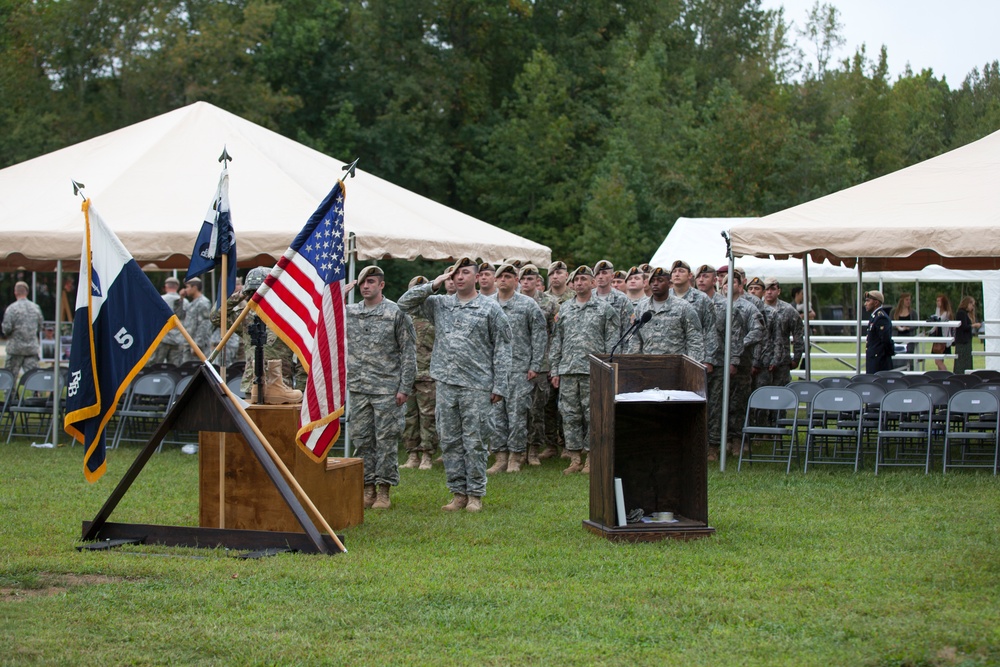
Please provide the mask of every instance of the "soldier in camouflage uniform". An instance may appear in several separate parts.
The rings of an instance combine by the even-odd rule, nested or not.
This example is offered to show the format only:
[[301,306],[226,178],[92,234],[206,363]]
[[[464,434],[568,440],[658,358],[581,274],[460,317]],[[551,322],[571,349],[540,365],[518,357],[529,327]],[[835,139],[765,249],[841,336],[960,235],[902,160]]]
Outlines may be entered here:
[[620,336],[624,334],[633,323],[633,308],[627,296],[623,293],[612,288],[612,282],[615,269],[609,260],[599,260],[594,267],[594,281],[596,286],[592,293],[599,299],[606,301],[619,312]]
[[588,437],[589,419],[590,370],[588,355],[592,353],[601,354],[610,352],[620,336],[620,315],[607,301],[593,297],[593,272],[588,266],[580,266],[573,273],[571,279],[576,298],[565,303],[560,308],[550,349],[551,383],[559,392],[559,409],[562,416],[566,445],[571,463],[563,472],[567,474],[578,472],[589,473],[589,455],[585,465],[581,461],[581,454],[589,451]]
[[[203,353],[210,353],[213,348],[211,341],[212,330],[211,317],[212,305],[208,298],[203,294],[201,278],[193,278],[185,282],[185,286],[180,292],[181,298],[174,305],[174,312],[179,315],[178,310],[184,311],[182,319],[185,327],[192,338]],[[198,358],[192,349],[187,349],[185,353],[185,361],[194,360]]]
[[682,299],[691,305],[697,313],[702,332],[701,337],[704,357],[702,361],[706,367],[706,372],[711,375],[715,368],[723,365],[724,350],[720,353],[716,332],[716,308],[712,299],[697,289],[691,287],[692,272],[689,265],[681,260],[677,260],[672,265],[670,276],[670,295]]
[[707,346],[710,338],[714,339],[718,351],[717,362],[712,372],[708,376],[708,426],[709,460],[717,460],[721,439],[721,433],[724,373],[725,337],[727,301],[716,289],[716,269],[709,265],[703,265],[696,271],[696,283],[698,290],[710,298],[715,310],[715,329],[710,331],[703,331]]
[[478,268],[477,279],[479,286],[479,293],[483,296],[488,296],[495,299],[497,295],[496,276],[496,269],[490,262],[481,262]]
[[[558,388],[553,387],[549,394],[549,398],[545,410],[548,443],[546,449],[539,455],[539,459],[544,460],[558,454],[558,449],[565,446],[562,417],[558,407]],[[551,263],[547,270],[549,289],[544,293],[556,300],[558,307],[575,297],[575,292],[568,284],[569,274],[567,264],[558,260]],[[555,439],[551,438],[550,423],[555,432]],[[564,448],[563,453],[563,458],[570,458],[568,453]]]
[[764,291],[764,282],[758,277],[754,277],[746,282],[747,288],[743,297],[751,301],[758,309],[764,318],[765,333],[764,338],[756,349],[752,386],[752,390],[765,386],[771,386],[771,374],[769,369],[773,362],[775,340],[772,332],[774,309],[763,301]]
[[575,294],[568,284],[569,271],[566,264],[561,261],[554,261],[549,266],[547,271],[549,283],[549,288],[546,293],[556,299],[560,305],[574,298]]
[[[178,327],[173,327],[163,338],[150,359],[150,363],[168,363],[176,365],[183,363],[188,346]],[[167,278],[164,283],[164,293],[162,297],[165,303],[172,309],[175,303],[182,297],[178,294],[179,284],[178,279],[172,276]]]
[[40,348],[39,342],[44,318],[40,307],[28,299],[29,288],[26,282],[18,281],[14,286],[15,302],[6,308],[3,319],[2,332],[7,339],[5,367],[12,372],[16,382],[22,370],[26,372],[38,367]]
[[526,461],[527,441],[527,419],[532,396],[532,381],[541,374],[548,340],[547,329],[542,311],[533,298],[516,292],[518,281],[518,271],[510,264],[503,264],[496,271],[498,290],[497,298],[510,324],[512,333],[512,358],[507,397],[493,405],[494,432],[496,436],[493,447],[496,458],[494,466],[487,470],[488,475],[503,471],[513,473],[519,472]]
[[[739,455],[742,428],[745,418],[752,382],[752,370],[757,354],[756,347],[765,339],[765,328],[762,314],[749,299],[743,299],[743,275],[738,271],[734,271],[733,280],[733,303],[732,336],[730,356],[730,380],[728,430],[727,435],[729,451],[735,456]],[[728,271],[728,267],[722,267],[716,272],[723,277]],[[724,290],[728,283],[722,282]]]
[[[486,490],[487,449],[483,439],[487,431],[491,405],[508,395],[508,381],[511,363],[511,327],[498,302],[475,292],[476,263],[468,258],[461,258],[452,272],[439,276],[431,283],[412,287],[400,298],[399,305],[409,313],[421,312],[435,327],[435,342],[431,358],[431,375],[436,382],[436,416],[448,487],[453,495],[453,500],[441,509],[448,511],[480,511]],[[455,281],[455,295],[432,295],[449,277]]]
[[626,272],[621,270],[615,270],[612,279],[612,288],[620,292],[625,293],[625,286]]
[[532,388],[532,399],[528,417],[528,464],[534,466],[541,465],[542,458],[549,458],[558,455],[557,445],[560,439],[557,413],[551,417],[546,414],[546,409],[552,390],[549,378],[550,368],[548,354],[559,308],[558,300],[541,290],[542,284],[537,268],[531,264],[526,264],[519,273],[520,279],[521,293],[534,299],[539,306],[545,319],[547,336],[545,352],[539,374],[530,381]]
[[416,370],[415,335],[411,318],[393,302],[383,296],[384,274],[378,266],[367,266],[359,273],[357,282],[364,301],[348,305],[345,310],[347,349],[347,387],[349,391],[348,420],[351,440],[364,464],[365,506],[375,509],[387,509],[391,507],[389,488],[399,484],[397,449],[405,421],[405,404],[412,391]]
[[644,290],[646,279],[643,272],[633,265],[626,273],[625,278],[625,293],[634,309],[637,307],[639,302],[647,296]]
[[[281,374],[284,384],[288,387],[298,386],[304,387],[306,375],[291,349],[268,327],[266,333],[266,340],[263,350],[264,354],[265,368],[268,361],[277,360],[281,361]],[[265,267],[256,267],[248,272],[242,290],[230,296],[228,300],[229,311],[228,322],[235,322],[249,300],[266,278],[271,270]],[[234,332],[239,335],[242,341],[245,365],[240,387],[245,397],[251,396],[255,375],[255,349],[251,342],[248,327],[258,316],[251,311]],[[210,316],[210,322],[213,328],[218,327],[221,321],[221,313],[217,310],[213,310]]]
[[703,333],[697,311],[686,301],[670,294],[670,277],[666,270],[658,267],[651,272],[650,281],[652,296],[641,301],[635,316],[641,318],[646,311],[652,311],[652,318],[630,339],[627,349],[630,354],[684,354],[699,362],[703,362],[704,354]]
[[[765,293],[764,300],[775,312],[771,318],[772,339],[774,343],[772,350],[772,360],[769,368],[772,384],[783,387],[792,381],[790,372],[792,368],[797,368],[804,353],[804,333],[803,322],[794,306],[780,299],[780,284],[776,278],[770,277],[764,280]],[[793,349],[791,355],[789,349],[789,339]]]
[[[430,374],[430,362],[435,336],[434,326],[421,314],[412,314],[412,318],[416,339],[416,363],[417,367],[413,393],[407,400],[406,411],[406,423],[403,434],[403,442],[409,456],[403,468],[432,469],[432,454],[438,444],[434,415],[436,385]],[[425,276],[417,276],[408,283],[408,288],[427,283]]]

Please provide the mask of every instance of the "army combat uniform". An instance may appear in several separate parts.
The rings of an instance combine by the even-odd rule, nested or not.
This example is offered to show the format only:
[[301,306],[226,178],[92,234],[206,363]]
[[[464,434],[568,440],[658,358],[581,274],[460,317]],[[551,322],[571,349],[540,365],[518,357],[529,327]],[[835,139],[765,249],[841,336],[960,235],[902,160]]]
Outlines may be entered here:
[[550,369],[549,351],[559,308],[558,300],[547,293],[536,291],[535,298],[545,318],[547,335],[545,352],[539,376],[530,382],[533,386],[532,400],[528,418],[528,447],[544,447],[548,444],[558,445],[561,438],[557,406],[554,402],[550,413],[547,407],[553,391],[548,377]]
[[538,304],[531,298],[515,292],[507,302],[498,301],[511,326],[512,358],[507,397],[494,404],[494,432],[496,437],[493,446],[494,451],[520,454],[527,451],[527,425],[528,411],[531,403],[532,385],[527,376],[528,372],[542,373],[548,338],[544,316]]
[[364,485],[398,485],[399,477],[397,451],[405,420],[405,404],[397,405],[397,393],[411,395],[416,371],[415,334],[411,319],[391,300],[384,298],[376,306],[369,308],[364,302],[348,305],[345,309],[347,340],[347,385],[349,392],[349,434],[358,455],[364,461]]
[[435,328],[426,318],[418,314],[412,314],[412,321],[415,333],[416,353],[416,375],[413,392],[407,400],[405,418],[406,423],[403,435],[403,443],[408,453],[432,453],[438,445],[438,438],[435,425],[435,383],[430,374],[430,362],[435,336]]
[[[784,386],[791,382],[791,368],[797,368],[804,353],[804,334],[803,323],[796,310],[792,305],[779,299],[773,307],[774,313],[771,319],[772,338],[774,342],[772,350],[772,359],[771,384],[778,386]],[[791,354],[790,352],[789,341],[791,341]]]
[[2,329],[3,333],[7,338],[5,367],[12,372],[16,381],[21,371],[27,372],[38,367],[40,351],[39,341],[42,329],[43,315],[40,307],[25,297],[17,300],[8,306],[4,314]]
[[699,362],[704,361],[704,345],[702,328],[697,312],[687,301],[670,295],[665,301],[657,301],[651,297],[642,300],[636,312],[636,318],[642,317],[646,311],[652,312],[652,317],[644,326],[637,331],[628,344],[628,352],[632,354],[681,354],[686,355]]

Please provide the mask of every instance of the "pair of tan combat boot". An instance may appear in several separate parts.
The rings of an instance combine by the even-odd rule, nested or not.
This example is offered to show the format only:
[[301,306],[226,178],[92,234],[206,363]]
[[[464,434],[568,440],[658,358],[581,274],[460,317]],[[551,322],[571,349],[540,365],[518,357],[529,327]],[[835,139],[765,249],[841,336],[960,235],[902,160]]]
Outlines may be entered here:
[[413,451],[409,453],[407,461],[401,466],[404,468],[411,469],[430,470],[433,466],[431,453],[426,451],[420,452]]
[[[567,468],[563,470],[563,474],[566,475],[577,473],[590,474],[590,457],[589,453],[578,451],[569,451],[569,456],[570,464]],[[582,460],[585,455],[587,460]]]
[[[264,391],[265,405],[277,405],[301,403],[302,399],[302,392],[287,386],[284,382],[282,375],[282,362],[278,360],[268,360],[264,378],[265,384]],[[252,386],[250,399],[252,403],[258,403],[258,388],[255,382]]]
[[376,485],[365,485],[364,490],[364,505],[365,509],[387,509],[391,508],[390,494],[390,484],[379,484],[376,489]]
[[454,494],[452,501],[442,507],[442,511],[459,511],[463,509],[469,512],[478,512],[482,510],[482,497],[470,496],[463,494]]

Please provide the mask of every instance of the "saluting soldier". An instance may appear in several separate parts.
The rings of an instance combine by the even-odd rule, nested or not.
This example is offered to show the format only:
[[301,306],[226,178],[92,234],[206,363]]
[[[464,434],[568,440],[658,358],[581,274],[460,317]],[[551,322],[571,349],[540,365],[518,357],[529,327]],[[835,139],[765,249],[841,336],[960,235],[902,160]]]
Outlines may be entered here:
[[399,484],[397,448],[405,424],[405,405],[412,392],[416,369],[415,334],[411,319],[396,303],[384,297],[384,273],[378,266],[366,266],[358,275],[357,284],[363,298],[363,302],[348,305],[345,310],[347,341],[347,384],[349,391],[349,427],[352,442],[364,464],[365,508],[387,509],[391,507],[390,488]]
[[[403,441],[409,457],[403,467],[424,470],[431,470],[433,463],[432,455],[439,442],[435,424],[435,383],[430,374],[430,360],[434,342],[435,332],[434,327],[421,313],[413,313],[411,317],[415,333],[416,359],[416,375],[413,392],[407,400]],[[408,283],[408,288],[427,283],[428,279],[423,276],[416,276]]]
[[532,297],[514,291],[518,284],[518,273],[512,264],[503,264],[496,271],[498,290],[497,299],[510,324],[512,333],[512,358],[507,397],[493,405],[494,429],[496,436],[493,447],[496,458],[494,466],[487,470],[488,475],[503,471],[511,473],[519,472],[526,461],[528,411],[531,403],[532,381],[541,374],[548,340],[546,324],[541,309]]
[[[486,489],[487,450],[484,442],[491,405],[508,395],[508,384],[511,362],[511,327],[498,302],[476,293],[476,262],[464,256],[456,263],[453,272],[440,275],[433,282],[412,287],[399,299],[400,306],[408,312],[420,311],[435,327],[435,344],[432,352],[430,371],[436,383],[436,415],[448,487],[454,497],[442,510],[480,512]],[[449,278],[454,280],[456,291],[453,295],[433,295]]]
[[594,285],[593,272],[588,266],[580,266],[572,273],[571,280],[576,297],[560,306],[550,352],[551,383],[559,392],[559,411],[562,416],[566,448],[569,452],[570,465],[564,470],[564,474],[579,472],[589,473],[589,455],[584,465],[582,455],[589,451],[588,435],[589,421],[590,372],[588,355],[592,353],[602,354],[610,352],[620,335],[619,314],[608,302],[594,297],[592,292]]

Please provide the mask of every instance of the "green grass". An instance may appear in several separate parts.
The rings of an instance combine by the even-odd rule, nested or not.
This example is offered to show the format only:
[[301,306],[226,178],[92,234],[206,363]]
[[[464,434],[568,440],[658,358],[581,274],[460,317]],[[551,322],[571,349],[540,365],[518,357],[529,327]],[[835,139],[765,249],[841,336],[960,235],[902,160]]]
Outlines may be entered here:
[[[30,664],[695,665],[1000,665],[1000,481],[987,473],[923,474],[907,470],[878,476],[837,470],[785,475],[772,469],[709,474],[709,512],[716,536],[688,543],[614,544],[587,533],[580,524],[588,515],[588,478],[561,476],[559,460],[521,474],[492,477],[482,514],[440,512],[447,498],[442,470],[404,470],[390,512],[366,512],[365,525],[344,531],[348,553],[331,557],[291,555],[244,562],[220,551],[142,547],[119,552],[78,553],[80,521],[92,518],[135,455],[136,448],[110,452],[108,475],[94,486],[83,481],[80,447],[39,450],[13,443],[2,448],[5,463],[0,491],[0,664]],[[172,450],[154,457],[111,520],[197,525],[197,460]]]

